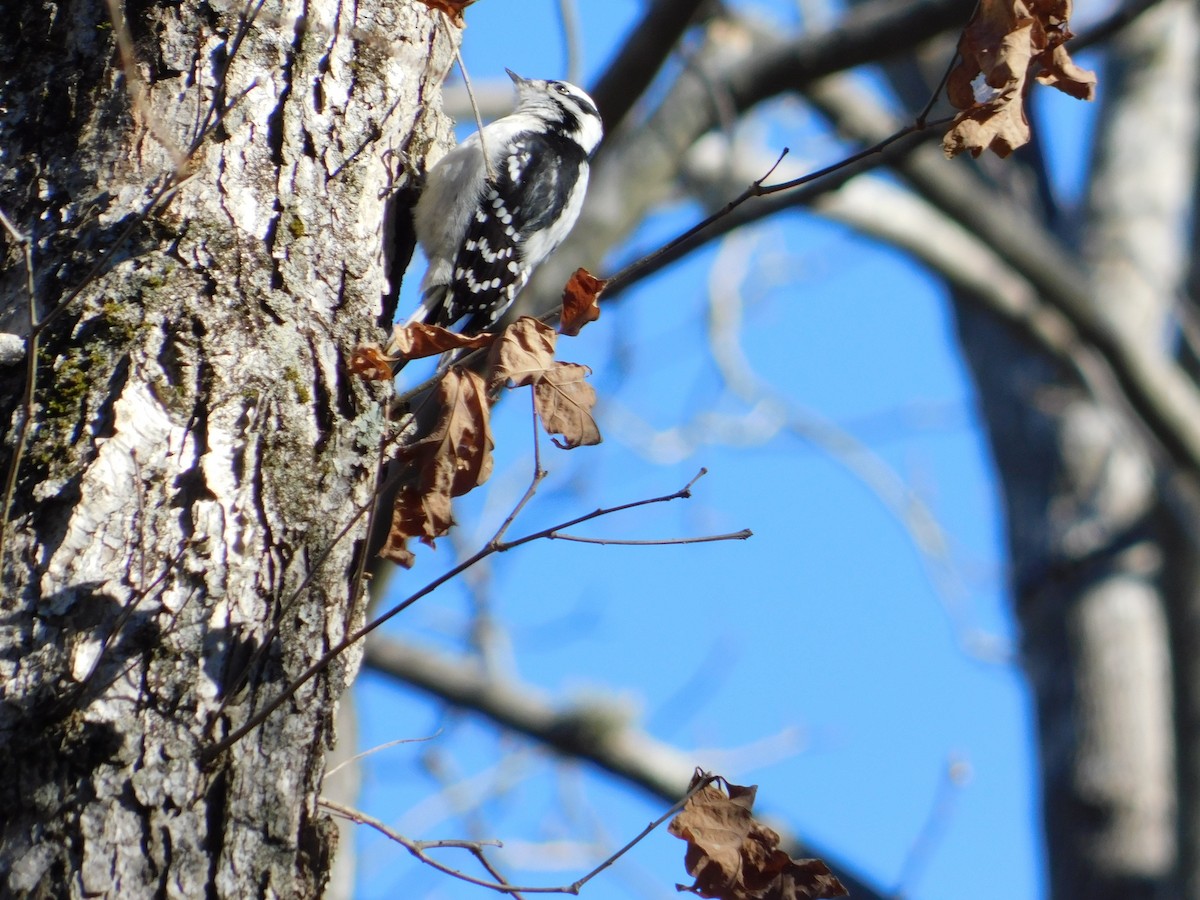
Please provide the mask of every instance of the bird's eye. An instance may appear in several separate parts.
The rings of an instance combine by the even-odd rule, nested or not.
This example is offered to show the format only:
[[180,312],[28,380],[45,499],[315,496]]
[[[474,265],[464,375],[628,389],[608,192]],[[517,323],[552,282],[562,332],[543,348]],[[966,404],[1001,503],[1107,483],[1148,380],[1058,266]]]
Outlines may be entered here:
[[569,94],[569,90],[564,84],[560,83],[555,83],[554,88],[559,94],[565,95]]

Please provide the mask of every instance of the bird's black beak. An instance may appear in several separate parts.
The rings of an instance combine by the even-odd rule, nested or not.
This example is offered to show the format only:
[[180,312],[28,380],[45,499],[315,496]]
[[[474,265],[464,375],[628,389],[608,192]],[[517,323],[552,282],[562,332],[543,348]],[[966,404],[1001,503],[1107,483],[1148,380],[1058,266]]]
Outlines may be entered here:
[[518,75],[511,70],[506,68],[506,72],[517,87],[519,87],[527,81],[527,80]]

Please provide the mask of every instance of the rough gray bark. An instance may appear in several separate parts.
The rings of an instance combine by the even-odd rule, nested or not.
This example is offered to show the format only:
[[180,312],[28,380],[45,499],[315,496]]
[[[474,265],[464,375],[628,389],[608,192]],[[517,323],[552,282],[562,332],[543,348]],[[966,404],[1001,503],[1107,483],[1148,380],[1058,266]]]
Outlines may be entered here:
[[[32,240],[34,299],[27,297],[22,247],[7,232],[0,276],[0,329],[28,336],[31,321],[40,323],[34,415],[23,432],[24,364],[0,368],[1,472],[23,446],[4,542],[0,670],[0,877],[5,896],[316,897],[328,874],[336,829],[315,807],[336,704],[358,661],[342,658],[234,746],[215,756],[210,749],[362,618],[356,574],[385,422],[378,396],[349,374],[344,360],[357,342],[374,339],[385,281],[380,254],[384,202],[409,182],[404,163],[448,138],[447,123],[427,101],[450,65],[453,31],[419,3],[271,2],[244,19],[241,4],[149,3],[129,7],[130,55],[124,68],[103,3],[19,3],[3,24],[0,60],[6,79],[0,130],[2,212]],[[175,194],[143,217],[158,192],[170,185]]]

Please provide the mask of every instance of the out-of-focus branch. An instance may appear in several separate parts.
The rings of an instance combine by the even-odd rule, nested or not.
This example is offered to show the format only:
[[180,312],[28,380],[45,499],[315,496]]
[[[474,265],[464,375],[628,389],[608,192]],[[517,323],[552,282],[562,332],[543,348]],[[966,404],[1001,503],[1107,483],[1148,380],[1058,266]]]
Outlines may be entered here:
[[[367,642],[364,663],[367,667],[425,692],[442,701],[477,712],[501,726],[531,738],[570,758],[583,759],[660,799],[673,803],[685,796],[697,761],[678,749],[657,740],[613,716],[609,710],[583,706],[556,707],[534,687],[513,681],[498,681],[466,659],[455,658],[375,634]],[[816,855],[824,858],[856,900],[883,900],[884,894],[852,874],[822,851],[809,845],[788,850],[794,855]]]
[[1162,0],[1131,0],[1078,34],[1072,41],[1071,46],[1072,52],[1076,52],[1107,40],[1133,22],[1143,14],[1158,4]]
[[[509,315],[540,314],[558,304],[562,287],[578,265],[592,268],[631,233],[649,213],[675,195],[681,158],[698,138],[719,124],[719,110],[713,100],[715,85],[732,96],[734,112],[744,113],[751,105],[873,58],[873,54],[902,53],[965,21],[971,7],[970,0],[872,0],[828,30],[783,41],[778,34],[735,18],[718,18],[709,23],[702,45],[653,113],[636,129],[624,129],[602,148],[594,165],[587,204],[570,238],[539,270],[531,287],[524,291]],[[763,70],[782,80],[769,81]],[[732,91],[735,78],[739,93]]]
[[957,290],[1017,326],[1042,351],[1073,371],[1096,396],[1110,396],[1117,389],[1110,372],[1081,339],[1071,323],[1059,311],[1041,302],[1033,286],[994,252],[990,247],[916,195],[880,179],[859,179],[837,192],[818,199],[814,208],[866,235],[882,240],[915,256]]
[[535,739],[567,757],[583,758],[660,798],[677,798],[685,791],[697,761],[680,751],[622,723],[610,710],[586,706],[557,708],[534,688],[486,672],[470,659],[454,658],[387,637],[373,636],[366,642],[365,665],[429,693],[450,704],[480,713],[499,725]]
[[[553,264],[543,266],[536,293],[551,305],[573,266],[598,259],[635,227],[649,209],[669,196],[683,154],[696,138],[714,124],[714,111],[706,100],[713,80],[724,83],[740,109],[787,89],[808,86],[810,95],[840,128],[865,144],[875,143],[897,129],[876,103],[865,107],[835,89],[814,87],[812,80],[826,68],[851,66],[873,41],[893,42],[895,34],[903,34],[909,43],[934,34],[961,12],[957,5],[944,2],[897,5],[879,2],[861,6],[846,28],[784,44],[727,20],[709,28],[710,52],[701,53],[707,67],[705,79],[685,72],[644,129],[615,145],[597,167],[592,198],[572,239]],[[963,165],[948,165],[940,152],[930,146],[901,157],[894,165],[926,199],[979,236],[1036,288],[1107,361],[1138,419],[1171,459],[1195,475],[1200,473],[1200,395],[1182,371],[1161,354],[1128,341],[1098,315],[1090,301],[1085,278],[1074,258],[1037,221],[1010,208]]]
[[[1097,290],[1094,305],[1126,337],[1162,351],[1178,296],[1183,288],[1189,252],[1188,224],[1193,202],[1200,118],[1195,107],[1196,91],[1187,89],[1200,74],[1194,58],[1200,21],[1181,12],[1187,0],[1160,0],[1158,6],[1114,40],[1115,59],[1107,74],[1098,119],[1082,254]],[[1179,90],[1163,91],[1163,84],[1178,84]]]
[[[872,154],[843,166],[825,176],[786,192],[754,197],[672,246],[668,246],[622,271],[619,278],[610,279],[602,298],[609,303],[635,284],[676,262],[715,240],[719,239],[744,226],[770,217],[785,210],[810,205],[820,197],[836,190],[859,175],[893,163],[937,135],[931,132],[910,132]],[[691,172],[687,176],[694,189],[705,188],[703,194],[714,199],[717,195],[710,184],[697,183]],[[739,188],[730,178],[721,181],[721,196],[731,195]],[[740,165],[725,174],[741,173],[743,185],[754,177]]]
[[[1148,434],[1176,463],[1200,478],[1200,393],[1183,371],[1158,349],[1129,339],[1109,322],[1092,301],[1087,275],[1073,254],[1023,211],[1011,207],[965,166],[948,164],[939,149],[924,146],[897,161],[894,168],[930,203],[977,236],[1036,289],[1044,301],[1054,306],[1110,365],[1130,407]],[[894,124],[870,97],[844,84],[827,81],[809,88],[808,95],[841,131],[864,143],[873,143],[894,130]]]
[[856,7],[832,31],[804,36],[766,48],[755,56],[754,64],[730,71],[725,84],[738,110],[744,111],[765,100],[787,91],[800,91],[819,78],[869,63],[878,63],[948,29],[965,27],[974,5],[973,0],[920,0],[906,3],[886,2],[865,3]]
[[[1010,653],[999,640],[982,633],[972,622],[966,607],[968,591],[952,555],[946,533],[932,511],[890,466],[848,432],[810,410],[801,410],[785,396],[777,393],[758,377],[741,347],[743,292],[746,280],[754,270],[753,254],[737,247],[739,236],[732,236],[721,248],[709,274],[709,342],[712,354],[730,391],[747,405],[771,408],[789,432],[825,453],[861,481],[904,528],[918,551],[964,653],[989,662],[1008,662]],[[876,214],[885,220],[891,221],[886,206]],[[879,198],[863,198],[869,208]]]
[[[927,142],[932,133],[914,133],[881,152],[795,190],[750,201],[641,268],[619,283],[610,283],[603,298],[610,302],[631,286],[701,247],[740,228],[793,208],[813,207],[859,230],[910,252],[958,289],[1019,327],[1041,350],[1075,372],[1094,394],[1113,398],[1120,388],[1101,358],[1087,347],[1070,321],[1053,308],[1041,302],[1032,284],[965,228],[916,195],[878,180],[866,180],[856,177],[879,166],[895,163]],[[740,151],[733,152],[738,159],[706,163],[702,170],[690,166],[686,176],[694,191],[707,199],[730,196],[767,164],[764,158],[748,158]]]
[[582,44],[578,11],[575,0],[559,0],[558,9],[566,60],[566,67],[565,77],[568,82],[579,83],[582,70]]
[[655,0],[647,5],[644,15],[624,41],[617,56],[613,59],[590,92],[611,135],[616,131],[636,102],[643,94],[685,31],[700,11],[711,0]]

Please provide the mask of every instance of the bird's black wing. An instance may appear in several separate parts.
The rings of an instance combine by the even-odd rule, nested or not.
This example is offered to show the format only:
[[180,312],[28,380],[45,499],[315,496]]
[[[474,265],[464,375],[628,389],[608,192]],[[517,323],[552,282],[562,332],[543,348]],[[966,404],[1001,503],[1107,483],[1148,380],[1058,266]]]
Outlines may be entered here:
[[531,248],[543,257],[566,236],[566,228],[558,235],[555,228],[577,185],[585,155],[576,143],[550,135],[530,132],[516,136],[498,164],[495,178],[485,183],[479,207],[469,226],[456,258],[448,293],[433,323],[449,327],[468,316],[460,331],[467,334],[487,330],[502,317],[528,280],[539,259],[530,259]]

